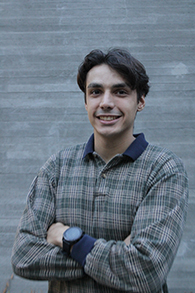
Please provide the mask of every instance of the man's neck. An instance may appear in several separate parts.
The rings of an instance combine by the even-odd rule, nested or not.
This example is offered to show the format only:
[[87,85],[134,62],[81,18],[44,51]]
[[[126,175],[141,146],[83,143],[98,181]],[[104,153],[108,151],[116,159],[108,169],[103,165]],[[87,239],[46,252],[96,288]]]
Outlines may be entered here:
[[114,157],[115,155],[124,153],[125,151],[135,139],[136,138],[132,135],[128,137],[130,138],[121,139],[119,138],[113,139],[109,137],[104,138],[94,135],[94,149],[101,157],[106,163]]

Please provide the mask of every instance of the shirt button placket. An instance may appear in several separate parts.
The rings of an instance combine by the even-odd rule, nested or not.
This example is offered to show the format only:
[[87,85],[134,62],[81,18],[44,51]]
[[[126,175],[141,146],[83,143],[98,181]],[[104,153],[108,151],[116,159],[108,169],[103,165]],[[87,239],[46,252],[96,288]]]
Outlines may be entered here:
[[106,174],[104,173],[103,172],[102,176],[105,180],[106,178]]

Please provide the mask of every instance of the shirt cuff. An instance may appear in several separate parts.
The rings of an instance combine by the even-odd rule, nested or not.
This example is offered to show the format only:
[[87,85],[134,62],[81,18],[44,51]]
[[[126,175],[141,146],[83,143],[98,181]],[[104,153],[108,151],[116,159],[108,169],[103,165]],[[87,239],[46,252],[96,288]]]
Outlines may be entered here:
[[86,260],[87,254],[91,251],[93,247],[95,242],[97,239],[94,238],[86,234],[84,234],[84,236],[75,244],[73,246],[71,253],[71,257],[79,263],[83,267],[84,267]]

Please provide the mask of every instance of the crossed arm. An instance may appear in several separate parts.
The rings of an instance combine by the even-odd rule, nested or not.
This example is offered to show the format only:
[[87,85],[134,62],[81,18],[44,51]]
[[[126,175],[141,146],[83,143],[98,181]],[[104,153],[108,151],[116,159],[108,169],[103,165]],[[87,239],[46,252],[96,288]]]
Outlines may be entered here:
[[164,282],[174,259],[181,238],[186,212],[187,188],[186,177],[180,173],[171,175],[156,183],[149,191],[146,197],[137,210],[130,236],[121,241],[99,239],[95,242],[94,247],[88,255],[84,269],[74,260],[61,254],[62,238],[63,232],[69,227],[60,223],[55,223],[55,196],[52,192],[52,185],[48,178],[47,174],[43,173],[37,177],[32,186],[28,198],[28,202],[17,232],[15,244],[13,249],[12,262],[15,273],[25,278],[41,280],[50,280],[56,278],[60,280],[71,280],[81,278],[86,274],[97,282],[103,285],[120,290],[134,291],[137,292],[156,292]]
[[[70,227],[62,224],[63,223],[57,222],[59,223],[55,223],[50,226],[47,232],[47,242],[54,245],[58,246],[62,248],[62,241],[63,233]],[[130,244],[130,235],[125,239],[124,240],[125,244],[128,245]]]

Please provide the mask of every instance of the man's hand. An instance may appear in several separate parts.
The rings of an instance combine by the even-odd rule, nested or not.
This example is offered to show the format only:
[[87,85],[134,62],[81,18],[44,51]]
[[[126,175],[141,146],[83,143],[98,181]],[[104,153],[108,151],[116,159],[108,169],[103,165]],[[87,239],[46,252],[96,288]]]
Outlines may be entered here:
[[130,234],[124,241],[126,245],[129,245],[130,244],[130,240],[131,236]]
[[47,242],[53,244],[62,248],[63,247],[62,240],[63,234],[69,227],[70,226],[66,226],[59,222],[57,223],[55,223],[50,226],[47,232]]

